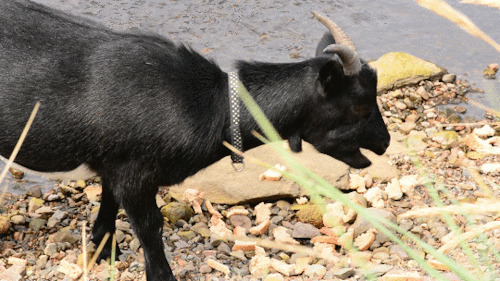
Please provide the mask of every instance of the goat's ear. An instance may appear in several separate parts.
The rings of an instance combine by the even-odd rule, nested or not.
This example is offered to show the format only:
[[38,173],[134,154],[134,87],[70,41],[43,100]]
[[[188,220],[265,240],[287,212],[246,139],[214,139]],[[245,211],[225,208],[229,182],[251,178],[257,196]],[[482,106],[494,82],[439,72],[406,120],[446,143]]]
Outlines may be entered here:
[[319,72],[319,81],[323,89],[324,96],[332,96],[338,94],[343,90],[345,82],[345,76],[342,64],[336,60],[330,60],[322,66]]

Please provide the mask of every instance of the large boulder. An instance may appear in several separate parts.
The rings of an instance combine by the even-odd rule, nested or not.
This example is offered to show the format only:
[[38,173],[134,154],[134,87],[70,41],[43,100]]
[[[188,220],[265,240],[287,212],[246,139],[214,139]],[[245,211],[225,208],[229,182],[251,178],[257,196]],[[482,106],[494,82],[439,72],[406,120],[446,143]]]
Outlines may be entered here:
[[[259,181],[259,175],[265,172],[266,168],[245,159],[245,166],[244,170],[240,172],[236,172],[231,165],[231,158],[228,156],[185,180],[183,184],[170,187],[170,194],[176,199],[182,199],[183,192],[188,188],[194,188],[199,190],[205,192],[205,197],[214,203],[229,204],[254,203],[269,200],[275,200],[291,198],[295,198],[305,194],[297,184],[290,180],[283,178],[278,181]],[[304,142],[303,147],[303,152],[293,154],[298,161],[333,184],[338,185],[345,185],[347,180],[347,165],[328,156],[317,152],[311,145]],[[282,157],[268,145],[264,145],[245,152],[248,155],[273,165],[278,164],[287,166]]]
[[421,59],[406,53],[398,52],[393,52],[382,55],[378,60],[368,63],[377,70],[378,80],[377,90],[380,94],[390,90],[402,87],[406,85],[412,85],[427,79],[440,79],[443,75],[447,73],[446,69],[440,67],[430,62]]
[[[189,188],[195,188],[206,193],[204,197],[215,203],[228,204],[254,203],[263,201],[295,198],[307,193],[291,180],[283,178],[278,181],[260,181],[259,177],[266,169],[245,159],[245,169],[241,172],[235,172],[228,156],[185,180],[183,184],[170,187],[170,193],[176,200],[182,200],[182,193]],[[342,162],[316,151],[311,144],[304,142],[302,152],[293,154],[295,159],[331,183],[335,186],[346,189],[348,177],[348,166]],[[374,163],[367,169],[373,178],[383,181],[389,181],[393,178],[398,176],[397,168],[389,165],[388,153],[404,153],[404,146],[395,139],[401,139],[393,136],[388,152],[384,156],[379,156],[369,151],[363,150],[363,153]],[[270,146],[265,145],[246,151],[247,155],[259,159],[272,165],[278,164],[287,165],[279,154],[274,151]]]

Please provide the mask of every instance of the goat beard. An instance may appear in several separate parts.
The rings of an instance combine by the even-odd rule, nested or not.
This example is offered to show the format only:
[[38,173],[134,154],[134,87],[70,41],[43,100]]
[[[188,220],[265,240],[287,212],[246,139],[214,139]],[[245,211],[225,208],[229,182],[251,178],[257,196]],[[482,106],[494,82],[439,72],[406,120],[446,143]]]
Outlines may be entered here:
[[294,135],[292,135],[288,140],[289,146],[291,150],[292,151],[297,153],[302,151],[302,140],[300,136],[301,135],[296,134]]

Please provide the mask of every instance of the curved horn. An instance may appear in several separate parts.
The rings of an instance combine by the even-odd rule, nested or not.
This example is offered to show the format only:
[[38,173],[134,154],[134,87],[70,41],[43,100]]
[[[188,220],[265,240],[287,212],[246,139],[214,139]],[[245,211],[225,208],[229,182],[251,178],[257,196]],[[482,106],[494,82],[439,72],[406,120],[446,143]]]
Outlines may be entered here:
[[358,73],[361,69],[362,65],[358,56],[356,52],[347,46],[343,45],[335,44],[331,44],[324,49],[324,53],[336,53],[340,58],[344,66],[344,72],[348,75],[354,75]]
[[326,26],[329,30],[334,38],[337,44],[348,46],[350,48],[356,53],[356,49],[354,44],[350,38],[343,31],[340,27],[328,18],[316,12],[312,12],[312,13],[316,19]]
[[315,18],[322,23],[328,28],[335,40],[336,44],[331,45],[325,48],[324,52],[337,53],[341,59],[344,65],[344,70],[346,74],[350,75],[354,75],[360,71],[362,66],[360,60],[353,42],[343,31],[339,26],[325,16],[321,15],[316,12],[312,12]]

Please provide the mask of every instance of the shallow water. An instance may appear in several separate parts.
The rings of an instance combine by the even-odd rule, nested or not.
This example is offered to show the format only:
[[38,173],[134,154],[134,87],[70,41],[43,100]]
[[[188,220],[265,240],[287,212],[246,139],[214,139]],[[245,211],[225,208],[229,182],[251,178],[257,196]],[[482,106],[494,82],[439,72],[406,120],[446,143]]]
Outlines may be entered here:
[[[311,11],[319,11],[338,23],[354,41],[361,56],[366,59],[375,59],[387,52],[402,51],[436,63],[485,90],[485,94],[471,94],[470,98],[500,111],[500,74],[495,81],[482,78],[482,71],[489,63],[500,62],[499,53],[486,43],[466,33],[452,23],[419,6],[413,1],[337,0],[333,1],[315,0],[242,1],[210,0],[197,1],[185,0],[35,0],[37,2],[100,22],[113,29],[122,30],[133,28],[155,32],[173,40],[191,45],[196,50],[204,50],[207,56],[213,58],[227,71],[231,70],[234,61],[239,59],[278,62],[290,62],[312,57],[317,43],[326,29],[312,17]],[[500,10],[492,8],[459,3],[459,0],[447,0],[450,4],[465,14],[496,41],[500,43]],[[483,116],[483,111],[469,106],[469,113],[479,117]],[[51,187],[52,182],[40,181],[44,186]],[[39,178],[29,178],[38,183]]]
[[[313,55],[317,42],[326,29],[311,16],[311,11],[318,11],[327,15],[336,22],[350,35],[357,46],[361,56],[367,59],[375,59],[389,51],[404,51],[446,67],[450,71],[466,78],[480,86],[488,84],[485,88],[494,87],[498,90],[499,79],[485,83],[480,72],[490,63],[499,61],[500,55],[486,43],[466,33],[452,23],[419,6],[413,1],[375,1],[367,0],[349,1],[295,0],[261,1],[241,1],[209,0],[201,1],[113,0],[85,1],[79,0],[35,0],[38,2],[99,21],[112,28],[122,30],[137,28],[159,33],[176,41],[187,43],[197,50],[211,49],[207,56],[215,58],[226,70],[231,69],[232,62],[238,59],[246,59],[278,62],[295,61],[289,53],[300,53],[302,58],[308,58]],[[447,0],[456,8],[465,14],[496,41],[500,42],[500,9],[458,3],[460,0]]]

